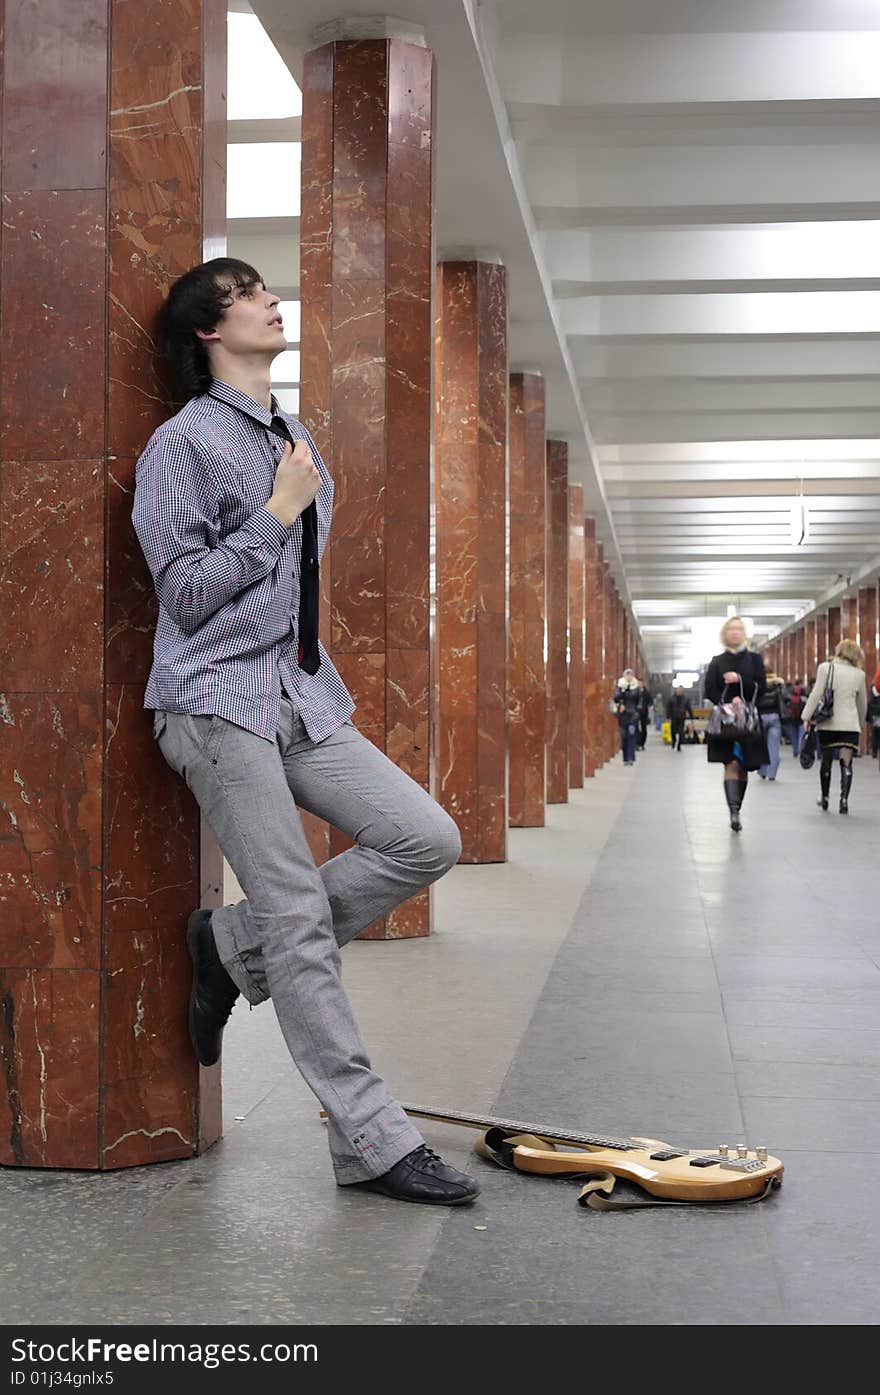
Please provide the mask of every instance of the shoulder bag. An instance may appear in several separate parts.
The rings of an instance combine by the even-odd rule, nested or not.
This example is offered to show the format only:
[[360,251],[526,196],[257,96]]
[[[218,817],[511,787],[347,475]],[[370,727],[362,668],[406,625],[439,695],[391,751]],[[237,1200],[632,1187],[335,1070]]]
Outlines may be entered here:
[[799,752],[799,762],[802,769],[809,770],[813,767],[817,752],[817,733],[812,725],[804,731]]
[[715,740],[732,745],[761,730],[760,717],[755,702],[745,700],[742,676],[739,677],[741,704],[737,706],[726,698],[727,686],[723,689],[720,702],[713,706],[707,724],[707,735]]
[[833,677],[834,665],[832,660],[829,664],[824,691],[822,697],[811,718],[811,723],[818,724],[828,720],[834,713]]

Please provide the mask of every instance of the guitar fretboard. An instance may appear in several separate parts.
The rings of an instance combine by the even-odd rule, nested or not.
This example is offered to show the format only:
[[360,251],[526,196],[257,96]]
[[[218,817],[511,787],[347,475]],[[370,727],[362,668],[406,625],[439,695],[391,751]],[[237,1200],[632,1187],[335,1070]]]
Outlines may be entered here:
[[513,1133],[532,1134],[556,1141],[591,1147],[630,1151],[641,1146],[630,1138],[588,1134],[560,1130],[559,1128],[488,1116],[477,1116],[454,1111],[412,1104],[401,1104],[407,1114],[453,1124],[487,1129],[496,1127]]

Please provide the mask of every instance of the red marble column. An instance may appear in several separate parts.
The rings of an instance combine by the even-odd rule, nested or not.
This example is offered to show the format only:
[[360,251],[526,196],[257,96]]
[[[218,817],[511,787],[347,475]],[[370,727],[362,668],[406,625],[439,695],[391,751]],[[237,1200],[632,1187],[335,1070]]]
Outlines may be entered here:
[[586,516],[584,526],[585,570],[585,610],[584,739],[584,778],[593,778],[601,761],[601,704],[602,646],[601,603],[598,560],[594,518]]
[[608,675],[610,667],[610,642],[608,630],[608,604],[606,571],[603,544],[597,541],[596,546],[600,636],[599,643],[600,664],[598,698],[600,767],[605,764],[608,758],[608,726],[609,722],[608,701],[610,694],[608,684]]
[[516,372],[509,379],[509,558],[508,691],[509,819],[512,827],[544,827],[546,787],[544,638],[545,634],[545,387],[542,375]]
[[569,783],[571,788],[582,788],[584,782],[585,692],[585,526],[583,485],[571,483],[569,487],[569,588],[568,642],[569,654]]
[[98,1170],[189,1156],[216,1139],[221,1127],[219,1068],[199,1073],[185,1029],[190,970],[184,943],[186,916],[197,904],[218,904],[220,866],[215,847],[200,865],[200,819],[190,793],[157,752],[142,702],[156,612],[152,585],[130,522],[135,461],[153,428],[176,409],[163,386],[150,330],[168,281],[202,259],[202,235],[222,236],[226,15],[218,0],[109,0],[8,2],[6,6],[0,326],[3,418],[0,445],[0,802],[3,913],[0,922],[0,1165]]
[[[385,38],[331,42],[308,53],[304,60],[301,246],[302,350],[301,414],[332,470],[336,487],[333,529],[322,567],[329,599],[328,648],[357,703],[357,727],[421,785],[431,786],[429,560],[431,430],[433,53],[419,43]],[[363,933],[365,938],[400,938],[429,934],[432,896],[427,889]],[[346,837],[331,830],[331,853],[349,846]]]
[[816,622],[817,662],[822,662],[828,657],[831,651],[830,640],[835,628],[827,611],[819,615]]
[[817,630],[817,618],[812,618],[805,623],[805,645],[804,654],[806,671],[805,676],[805,681],[812,682],[815,678],[819,661],[825,657],[824,649],[820,656],[818,652],[819,640]]
[[507,292],[505,267],[484,262],[442,262],[437,270],[435,368],[436,657],[438,798],[456,822],[462,835],[462,863],[504,862],[507,851],[506,643],[507,362]]
[[795,633],[794,642],[794,676],[804,683],[807,677],[807,641],[806,626],[802,624]]
[[827,617],[827,655],[823,653],[822,657],[831,656],[842,637],[842,615],[840,606],[833,606],[828,608]]
[[857,607],[857,596],[853,594],[842,598],[840,604],[841,630],[840,639],[848,638],[854,639],[858,628]]
[[546,731],[547,751],[547,803],[567,803],[569,786],[568,763],[569,746],[567,629],[568,625],[568,512],[567,443],[548,439],[546,447],[547,511],[547,687]]
[[876,580],[872,585],[860,589],[858,593],[858,641],[864,652],[865,658],[864,667],[869,684],[877,668],[878,656],[877,637],[878,615],[878,588]]
[[603,699],[605,724],[604,758],[606,762],[614,757],[619,748],[619,730],[615,715],[608,708],[620,670],[618,659],[618,638],[614,602],[615,594],[611,579],[609,564],[604,559],[604,550],[599,550],[602,556],[603,590],[603,641],[604,663]]

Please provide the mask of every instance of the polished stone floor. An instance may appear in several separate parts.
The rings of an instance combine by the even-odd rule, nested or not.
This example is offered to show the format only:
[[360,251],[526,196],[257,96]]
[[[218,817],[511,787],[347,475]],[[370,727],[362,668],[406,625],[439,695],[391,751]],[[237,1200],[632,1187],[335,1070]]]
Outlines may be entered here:
[[579,1182],[511,1174],[475,1157],[471,1130],[425,1123],[428,1143],[479,1176],[483,1191],[475,1206],[446,1211],[397,1203],[335,1187],[315,1102],[289,1063],[270,1005],[234,1011],[225,1044],[225,1138],[202,1159],[104,1175],[0,1172],[0,1321],[42,1323],[761,1325],[875,1324],[880,1316],[880,1194],[874,1174],[880,1141],[880,939],[878,856],[880,773],[867,759],[858,761],[849,818],[815,808],[816,779],[785,753],[777,782],[750,784],[739,837],[728,830],[719,774],[698,747],[673,754],[654,733],[633,770],[614,762],[565,805],[549,807],[545,830],[512,830],[508,864],[454,869],[435,889],[436,933],[426,942],[355,943],[345,951],[344,974],[375,1062],[406,1101],[540,1122],[581,1131],[644,1134],[698,1146],[762,1142],[786,1164],[782,1190],[758,1205],[664,1207],[604,1213],[578,1207]]

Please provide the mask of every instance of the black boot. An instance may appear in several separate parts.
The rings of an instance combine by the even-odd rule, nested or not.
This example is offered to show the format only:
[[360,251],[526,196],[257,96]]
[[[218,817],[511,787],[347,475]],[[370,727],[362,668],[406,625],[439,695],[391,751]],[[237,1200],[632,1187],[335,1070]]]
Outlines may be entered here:
[[742,785],[739,779],[724,778],[724,789],[730,816],[730,826],[733,831],[739,832],[742,826],[739,817],[741,798]]
[[848,799],[853,777],[853,771],[852,764],[845,764],[841,763],[840,775],[841,777],[839,811],[842,814],[848,814]]
[[211,925],[211,911],[198,909],[189,916],[186,939],[194,970],[189,1003],[189,1032],[194,1051],[201,1065],[210,1066],[216,1063],[220,1056],[223,1030],[239,994],[239,990],[221,963],[217,950]]
[[831,767],[830,762],[823,759],[820,766],[820,797],[816,804],[823,810],[827,812],[831,778]]

